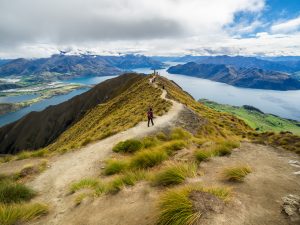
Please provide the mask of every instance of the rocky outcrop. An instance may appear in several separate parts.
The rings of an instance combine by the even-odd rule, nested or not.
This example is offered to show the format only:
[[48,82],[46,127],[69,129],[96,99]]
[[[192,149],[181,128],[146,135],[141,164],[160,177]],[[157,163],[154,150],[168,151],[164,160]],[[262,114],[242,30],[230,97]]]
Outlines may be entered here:
[[283,203],[282,208],[283,208],[283,212],[289,217],[291,221],[295,222],[299,222],[300,223],[300,196],[298,195],[294,195],[290,194],[282,198]]

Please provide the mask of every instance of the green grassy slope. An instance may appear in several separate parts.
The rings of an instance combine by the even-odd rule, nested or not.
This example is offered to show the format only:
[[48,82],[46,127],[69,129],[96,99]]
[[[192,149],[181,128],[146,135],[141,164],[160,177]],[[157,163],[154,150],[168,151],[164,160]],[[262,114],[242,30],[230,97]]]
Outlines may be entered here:
[[203,103],[207,106],[218,111],[222,112],[226,112],[231,114],[243,120],[251,127],[256,130],[260,132],[272,131],[274,132],[289,131],[295,134],[300,135],[300,122],[295,121],[286,119],[276,116],[270,114],[266,114],[255,110],[250,110],[243,107],[232,106],[225,104],[221,104],[207,100],[202,100],[199,101]]

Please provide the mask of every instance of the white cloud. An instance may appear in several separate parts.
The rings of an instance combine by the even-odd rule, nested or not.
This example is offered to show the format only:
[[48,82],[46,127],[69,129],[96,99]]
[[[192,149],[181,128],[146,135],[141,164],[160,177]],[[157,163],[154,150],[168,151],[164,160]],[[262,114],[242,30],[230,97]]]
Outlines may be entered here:
[[[233,38],[240,34],[251,33],[259,27],[264,25],[258,19],[248,23],[242,23],[232,27],[237,30],[234,35],[225,27],[234,22],[234,16],[239,12],[249,12],[255,14],[261,14],[265,6],[265,0],[163,0],[159,1],[147,0],[25,0],[0,0],[0,57],[43,57],[57,52],[62,49],[89,51],[100,54],[110,54],[135,52],[150,55],[158,54],[162,55],[177,54],[255,54],[259,52],[266,54],[300,54],[300,36],[297,32],[284,36],[280,36],[273,34],[261,33],[251,38]],[[279,24],[275,24],[272,29],[278,29]],[[287,27],[292,26],[295,22],[283,26]]]
[[275,24],[271,27],[271,31],[274,33],[288,33],[295,32],[299,30],[300,30],[300,15],[299,17],[286,21]]

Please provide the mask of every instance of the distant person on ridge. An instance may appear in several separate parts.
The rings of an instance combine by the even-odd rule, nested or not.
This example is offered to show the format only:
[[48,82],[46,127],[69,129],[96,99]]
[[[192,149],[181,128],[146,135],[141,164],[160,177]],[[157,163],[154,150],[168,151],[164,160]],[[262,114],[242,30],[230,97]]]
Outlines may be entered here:
[[150,120],[151,122],[153,127],[154,123],[153,122],[153,111],[151,107],[150,107],[147,113],[148,121],[148,128],[150,124]]

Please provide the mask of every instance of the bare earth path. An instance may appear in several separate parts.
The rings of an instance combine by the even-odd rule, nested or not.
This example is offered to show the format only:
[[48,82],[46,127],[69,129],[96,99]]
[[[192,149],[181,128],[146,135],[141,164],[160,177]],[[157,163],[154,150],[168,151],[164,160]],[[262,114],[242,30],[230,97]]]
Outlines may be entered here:
[[[172,100],[168,100],[173,104],[170,110],[164,115],[154,119],[155,125],[148,128],[146,122],[141,122],[136,126],[93,144],[87,146],[79,150],[55,157],[50,163],[51,167],[34,179],[29,185],[40,193],[39,197],[35,198],[35,201],[44,202],[50,204],[51,211],[48,217],[42,220],[34,223],[35,224],[61,224],[60,221],[66,211],[70,206],[70,201],[65,202],[65,197],[70,184],[83,178],[99,174],[101,162],[100,161],[105,159],[112,153],[111,148],[117,143],[124,140],[132,138],[142,137],[164,128],[172,126],[179,114],[185,107],[181,104]],[[166,99],[167,92],[164,89],[161,98]]]
[[[208,218],[201,221],[201,225],[296,225],[300,224],[300,221],[291,222],[285,214],[281,212],[282,201],[282,197],[287,196],[289,194],[300,195],[300,175],[295,174],[300,168],[291,165],[291,161],[300,162],[300,157],[291,152],[267,146],[243,142],[240,148],[234,150],[231,156],[227,157],[217,157],[207,162],[202,163],[201,168],[205,175],[199,178],[200,182],[208,186],[224,185],[233,187],[234,196],[228,206],[222,214],[219,214],[213,218]],[[248,165],[252,168],[253,172],[246,177],[245,182],[239,183],[225,182],[222,173],[225,168],[240,165]]]

